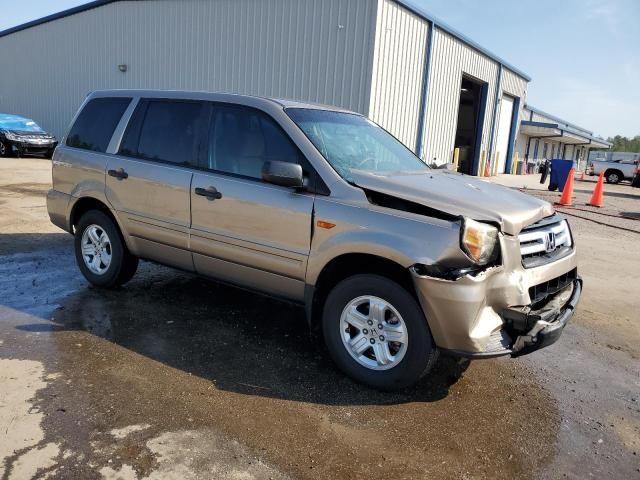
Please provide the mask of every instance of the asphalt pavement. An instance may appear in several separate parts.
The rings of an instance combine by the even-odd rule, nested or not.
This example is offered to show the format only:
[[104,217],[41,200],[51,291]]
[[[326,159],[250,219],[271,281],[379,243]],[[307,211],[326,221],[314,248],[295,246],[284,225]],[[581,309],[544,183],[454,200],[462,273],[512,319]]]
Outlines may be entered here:
[[[354,383],[335,369],[317,341],[308,333],[301,308],[143,261],[135,279],[119,290],[106,292],[89,287],[74,263],[72,237],[48,223],[44,196],[50,185],[50,162],[36,159],[0,159],[0,478],[263,479],[576,478],[640,478],[640,319],[639,315],[640,221],[618,217],[621,212],[640,216],[640,191],[623,184],[606,189],[605,210],[567,211],[578,247],[585,294],[577,313],[557,344],[521,359],[496,359],[463,364],[442,356],[432,374],[411,390],[396,394],[381,393]],[[560,195],[533,187],[534,179],[500,177],[491,179],[552,201]],[[582,208],[593,184],[577,184],[575,208]]]

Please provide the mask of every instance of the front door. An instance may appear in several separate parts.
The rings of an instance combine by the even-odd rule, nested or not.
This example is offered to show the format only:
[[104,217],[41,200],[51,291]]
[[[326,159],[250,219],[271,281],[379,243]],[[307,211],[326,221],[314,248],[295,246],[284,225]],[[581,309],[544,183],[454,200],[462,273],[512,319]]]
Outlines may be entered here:
[[202,166],[206,171],[194,173],[191,191],[191,248],[196,271],[202,274],[288,298],[303,300],[305,274],[311,239],[312,214],[314,195],[266,183],[261,180],[262,167],[265,161],[301,162],[301,154],[281,128],[266,113],[246,107],[231,105],[214,105],[211,117],[207,155]]
[[140,101],[125,133],[118,155],[110,158],[107,165],[106,195],[124,225],[124,230],[130,237],[134,251],[137,255],[188,270],[194,269],[188,246],[190,221],[190,190],[193,173],[191,167],[196,166],[199,152],[201,132],[205,130],[208,111],[203,103],[154,99]]

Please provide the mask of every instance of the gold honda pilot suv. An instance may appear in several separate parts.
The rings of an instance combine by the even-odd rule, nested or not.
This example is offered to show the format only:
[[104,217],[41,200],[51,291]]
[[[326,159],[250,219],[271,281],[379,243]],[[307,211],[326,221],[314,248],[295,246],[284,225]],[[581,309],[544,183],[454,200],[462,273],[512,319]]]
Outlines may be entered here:
[[166,91],[103,91],[88,95],[53,157],[53,187],[47,195],[50,221],[74,235],[76,261],[85,278],[96,287],[112,288],[125,283],[133,277],[140,258],[167,265],[292,301],[304,306],[311,329],[321,333],[332,359],[347,375],[367,385],[388,390],[409,387],[429,372],[439,352],[470,358],[523,355],[556,342],[575,309],[583,286],[576,267],[576,251],[569,224],[544,201],[476,178],[429,167],[390,134],[361,115],[331,107],[241,95]]

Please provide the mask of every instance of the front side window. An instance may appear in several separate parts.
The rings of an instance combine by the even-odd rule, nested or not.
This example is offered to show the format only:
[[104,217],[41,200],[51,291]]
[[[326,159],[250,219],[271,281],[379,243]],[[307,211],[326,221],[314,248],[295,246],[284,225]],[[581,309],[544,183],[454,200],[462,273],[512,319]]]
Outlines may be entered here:
[[265,114],[260,111],[248,108],[231,106],[214,106],[209,136],[210,142],[207,168],[216,171],[235,174],[258,179],[262,177],[263,164],[268,161],[278,161],[296,163],[300,160],[298,149],[275,122]]
[[105,152],[113,134],[121,118],[131,101],[131,98],[117,97],[113,98],[97,98],[89,101],[85,106],[78,116],[67,137],[66,146],[100,152]]
[[125,134],[121,148],[120,153],[124,155],[145,159],[184,165],[197,165],[200,132],[206,119],[206,106],[201,102],[162,100],[147,100],[140,103]]
[[424,171],[430,168],[389,133],[364,117],[355,114],[314,109],[289,108],[285,110],[289,117],[293,120],[336,171],[347,180],[351,180],[351,170],[361,170],[371,172],[395,172]]

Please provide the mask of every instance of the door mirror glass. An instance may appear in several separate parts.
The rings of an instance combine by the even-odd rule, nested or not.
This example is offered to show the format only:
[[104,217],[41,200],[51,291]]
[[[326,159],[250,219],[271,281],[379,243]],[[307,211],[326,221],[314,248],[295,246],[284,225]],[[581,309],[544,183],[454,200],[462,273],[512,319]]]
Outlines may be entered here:
[[302,187],[304,183],[303,172],[301,164],[278,161],[268,161],[264,163],[262,171],[262,179],[266,182],[277,185],[294,188]]

